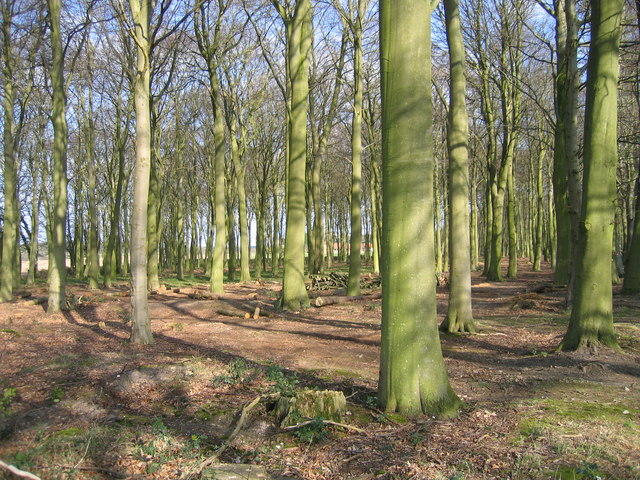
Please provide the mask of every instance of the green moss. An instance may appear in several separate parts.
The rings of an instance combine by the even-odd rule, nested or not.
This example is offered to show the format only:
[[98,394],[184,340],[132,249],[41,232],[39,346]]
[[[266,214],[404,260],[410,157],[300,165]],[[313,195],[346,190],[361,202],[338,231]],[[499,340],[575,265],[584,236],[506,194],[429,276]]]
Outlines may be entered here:
[[607,422],[618,423],[623,423],[640,414],[640,408],[631,406],[624,403],[605,403],[594,401],[556,399],[544,399],[538,401],[538,407],[548,414],[552,414],[567,419],[582,421],[603,420]]
[[81,428],[74,427],[70,427],[72,428],[68,428],[61,430],[60,430],[54,433],[54,436],[63,437],[73,437],[82,436],[86,434],[86,430],[85,430]]
[[552,478],[555,480],[593,480],[607,478],[607,476],[596,464],[584,463],[580,466],[559,466],[556,470],[547,472],[549,476],[548,478]]

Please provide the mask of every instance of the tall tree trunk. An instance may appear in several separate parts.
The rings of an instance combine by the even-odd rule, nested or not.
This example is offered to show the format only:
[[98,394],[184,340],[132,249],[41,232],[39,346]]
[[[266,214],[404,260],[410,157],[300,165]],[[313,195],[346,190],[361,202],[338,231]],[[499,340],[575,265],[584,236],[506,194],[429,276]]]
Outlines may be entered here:
[[632,237],[628,251],[625,269],[625,274],[623,282],[623,294],[633,294],[640,293],[640,174],[636,179],[636,186],[635,219],[633,223]]
[[[89,289],[97,289],[99,285],[100,269],[99,261],[98,242],[99,235],[98,228],[98,217],[96,205],[96,183],[95,160],[95,127],[93,117],[93,88],[92,88],[93,76],[91,66],[89,66],[88,85],[88,102],[87,121],[85,134],[87,170],[88,194],[88,214],[89,218],[88,249],[87,257],[89,285]],[[91,63],[91,54],[88,54],[88,62]],[[89,52],[92,45],[88,45]]]
[[[239,228],[240,234],[240,283],[247,283],[251,281],[250,266],[250,250],[248,228],[247,202],[245,186],[245,167],[242,162],[236,135],[238,127],[237,115],[232,112],[229,126],[230,132],[231,157],[235,167],[236,183],[238,199]],[[241,139],[245,137],[244,128],[241,131]],[[242,143],[244,147],[244,139]]]
[[591,0],[591,39],[587,72],[587,88],[584,135],[584,166],[583,195],[580,220],[581,230],[577,250],[576,276],[573,285],[573,306],[568,328],[561,344],[562,350],[574,350],[602,345],[618,348],[613,322],[612,305],[612,276],[611,259],[615,201],[616,196],[617,138],[617,85],[619,73],[619,48],[623,0]]
[[3,171],[4,185],[4,214],[2,244],[2,258],[0,264],[0,302],[12,300],[14,281],[14,260],[18,246],[17,230],[19,219],[19,212],[17,190],[17,168],[15,154],[17,140],[15,136],[16,132],[14,116],[15,93],[14,86],[14,57],[11,28],[13,21],[13,6],[4,0],[1,4],[2,12],[2,80],[4,89],[3,108],[3,151],[4,167]]
[[214,153],[213,171],[215,186],[214,192],[215,224],[215,240],[212,259],[210,285],[211,293],[224,293],[224,263],[226,247],[226,206],[225,183],[225,131],[222,100],[222,94],[215,68],[210,76],[211,88],[211,99],[214,110],[213,141],[215,146]]
[[540,271],[541,265],[543,237],[544,213],[543,178],[543,169],[544,159],[546,155],[546,149],[542,140],[539,145],[539,149],[536,168],[536,209],[537,213],[535,219],[534,255],[533,258],[533,271]]
[[309,90],[308,81],[310,51],[312,42],[312,28],[311,24],[312,8],[310,0],[296,0],[294,15],[288,20],[287,27],[288,60],[287,64],[291,89],[291,113],[289,123],[289,153],[286,212],[286,225],[283,282],[281,305],[283,309],[297,311],[310,305],[304,281],[305,205],[305,178],[307,127],[307,110]]
[[508,222],[508,235],[509,245],[508,249],[509,257],[508,272],[507,277],[514,280],[517,276],[517,258],[518,254],[517,245],[518,238],[516,220],[516,207],[515,176],[514,172],[515,166],[512,162],[508,177],[507,187],[508,191],[508,210],[507,214]]
[[422,0],[381,0],[380,19],[382,113],[383,203],[382,275],[383,281],[381,358],[378,401],[384,410],[410,415],[426,414],[442,417],[455,416],[461,403],[451,388],[442,355],[437,323],[434,257],[434,234],[433,173],[435,166],[433,154],[431,89],[415,87],[431,84],[431,60],[430,3]]
[[134,97],[136,116],[136,159],[134,175],[134,192],[131,219],[131,256],[132,290],[131,296],[132,306],[132,330],[131,339],[132,343],[148,344],[153,343],[153,339],[148,312],[147,283],[147,210],[151,165],[151,122],[150,99],[150,59],[151,47],[149,33],[149,25],[151,0],[130,0],[130,7],[135,27],[135,36],[137,47],[137,65],[134,83]]
[[358,0],[356,18],[351,22],[354,53],[354,95],[351,140],[352,154],[352,170],[350,208],[351,232],[350,244],[349,273],[347,291],[347,295],[354,296],[360,295],[361,252],[362,244],[361,179],[362,175],[362,118],[363,96],[362,61],[362,19],[365,14],[366,0]]
[[160,289],[159,270],[160,270],[159,263],[160,258],[159,254],[160,242],[160,228],[161,192],[160,167],[159,163],[160,157],[160,127],[155,110],[153,110],[150,124],[151,136],[151,151],[149,187],[147,211],[147,228],[146,232],[147,252],[147,262],[148,288],[152,291],[156,291]]
[[461,26],[458,0],[445,0],[445,15],[450,64],[450,76],[451,80],[447,132],[447,145],[449,157],[448,177],[449,193],[449,254],[451,270],[450,275],[450,290],[447,314],[440,328],[449,332],[471,332],[475,330],[472,316],[471,295],[469,199],[468,121],[466,106],[465,55]]
[[52,214],[51,239],[49,262],[49,280],[48,313],[57,313],[66,308],[65,301],[66,273],[66,243],[65,232],[67,213],[67,141],[66,98],[63,74],[64,68],[64,60],[60,26],[60,20],[61,0],[48,0],[50,26],[51,30],[52,64],[51,79],[53,91],[53,120],[54,134],[53,157],[53,176],[54,202]]

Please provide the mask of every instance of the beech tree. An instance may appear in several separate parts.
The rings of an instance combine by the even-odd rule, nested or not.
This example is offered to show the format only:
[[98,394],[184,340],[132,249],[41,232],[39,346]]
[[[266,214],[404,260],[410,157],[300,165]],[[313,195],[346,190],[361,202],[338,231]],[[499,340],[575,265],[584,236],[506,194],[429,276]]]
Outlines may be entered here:
[[616,197],[617,133],[617,94],[619,70],[619,45],[621,34],[621,19],[624,2],[620,0],[591,0],[591,35],[587,73],[587,89],[584,134],[584,169],[582,202],[580,216],[580,234],[577,249],[576,275],[573,285],[573,304],[568,329],[561,343],[562,350],[575,350],[603,345],[618,348],[613,322],[612,275],[611,255],[613,242],[614,212]]
[[150,62],[151,47],[150,28],[150,16],[152,12],[151,0],[130,0],[129,4],[134,28],[133,34],[137,48],[137,59],[134,84],[134,98],[136,117],[136,158],[134,178],[134,193],[131,220],[131,257],[132,291],[131,295],[132,309],[132,326],[131,341],[135,343],[148,344],[153,343],[153,339],[148,312],[147,283],[147,209],[149,189],[151,150],[150,75],[151,71]]
[[305,170],[307,151],[307,122],[309,59],[312,41],[311,36],[312,5],[310,0],[297,0],[292,3],[281,3],[277,0],[271,0],[285,24],[286,33],[287,71],[288,85],[290,85],[290,106],[288,122],[288,172],[286,193],[286,224],[283,278],[281,304],[282,308],[295,311],[308,306],[309,300],[304,281],[305,205]]
[[445,0],[444,4],[449,55],[450,71],[450,96],[447,127],[447,148],[449,156],[448,178],[450,195],[449,208],[449,250],[451,274],[448,312],[440,329],[450,332],[474,332],[474,327],[471,306],[471,272],[469,218],[469,177],[468,154],[468,118],[466,105],[465,54],[458,3],[458,0]]
[[52,55],[51,79],[53,92],[53,110],[52,119],[54,132],[53,161],[52,169],[54,193],[50,233],[48,281],[49,279],[48,313],[57,313],[66,308],[66,298],[65,294],[66,282],[66,237],[65,232],[67,215],[67,142],[66,99],[64,79],[64,59],[60,25],[61,0],[48,0]]
[[433,156],[431,86],[431,31],[430,24],[431,2],[424,0],[382,0],[380,4],[380,47],[382,110],[383,207],[382,246],[382,275],[383,283],[381,356],[378,400],[383,410],[411,415],[427,414],[443,417],[457,414],[460,401],[451,388],[443,358],[438,334],[435,287],[434,247],[433,173],[435,165]]

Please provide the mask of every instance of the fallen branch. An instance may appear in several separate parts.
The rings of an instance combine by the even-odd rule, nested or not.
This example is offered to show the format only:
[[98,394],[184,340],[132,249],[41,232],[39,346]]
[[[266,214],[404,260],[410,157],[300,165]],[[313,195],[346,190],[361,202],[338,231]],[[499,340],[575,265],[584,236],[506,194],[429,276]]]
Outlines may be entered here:
[[41,480],[41,478],[29,472],[21,470],[13,465],[8,464],[0,460],[0,467],[4,468],[14,475],[15,475],[21,478],[25,478],[31,480]]
[[255,398],[243,406],[240,416],[232,432],[222,444],[215,450],[213,454],[199,464],[196,470],[190,472],[182,478],[186,480],[192,479],[200,475],[205,468],[218,461],[219,457],[230,447],[235,439],[246,423],[250,411],[262,400],[266,398],[274,398],[280,395],[278,394],[273,394],[269,395],[260,395]]
[[329,420],[321,420],[315,419],[317,420],[311,420],[299,423],[295,425],[285,427],[281,430],[288,431],[294,431],[312,424],[318,423],[320,421],[325,425],[329,425],[341,427],[350,430],[355,431],[362,434],[367,435],[366,431],[360,428],[345,424]]

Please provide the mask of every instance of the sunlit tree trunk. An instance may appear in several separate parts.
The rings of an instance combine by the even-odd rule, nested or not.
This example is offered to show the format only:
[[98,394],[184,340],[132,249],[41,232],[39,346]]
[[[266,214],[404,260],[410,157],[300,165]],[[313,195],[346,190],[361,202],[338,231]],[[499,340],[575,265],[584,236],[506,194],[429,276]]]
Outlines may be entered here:
[[14,275],[14,261],[18,246],[17,230],[19,219],[19,212],[17,192],[17,166],[15,156],[15,151],[17,142],[14,115],[15,92],[14,79],[14,54],[11,31],[14,7],[11,2],[3,1],[0,4],[2,11],[2,81],[4,93],[3,98],[3,150],[4,208],[2,243],[2,259],[0,263],[0,303],[11,300],[15,280]]
[[147,283],[147,210],[151,164],[151,122],[150,99],[150,57],[151,45],[149,35],[151,0],[130,0],[130,7],[135,27],[134,33],[137,46],[137,61],[134,84],[134,97],[136,116],[136,159],[134,175],[134,189],[131,219],[131,257],[132,291],[131,295],[132,307],[132,327],[131,342],[149,345],[153,340],[148,312]]
[[431,61],[430,2],[423,0],[382,0],[380,6],[380,20],[382,111],[383,207],[382,265],[383,293],[381,356],[378,400],[383,410],[411,415],[425,414],[446,417],[457,414],[460,402],[451,388],[442,355],[437,326],[434,254],[433,172],[435,167],[433,152],[431,91]]
[[[508,191],[508,209],[507,213],[508,225],[508,237],[509,245],[508,249],[509,257],[508,270],[507,277],[513,279],[517,278],[517,246],[518,238],[516,220],[516,203],[515,180],[515,166],[512,162],[508,175],[507,187]],[[522,236],[519,238],[523,241]]]
[[67,142],[66,99],[63,74],[64,68],[64,61],[60,27],[60,20],[61,0],[48,0],[50,26],[51,30],[52,63],[51,78],[53,93],[53,118],[54,137],[53,152],[53,177],[54,199],[52,212],[51,241],[49,252],[49,280],[48,313],[55,313],[65,309],[66,265],[66,241],[65,232],[67,213]]
[[449,50],[451,84],[447,131],[447,146],[449,157],[448,177],[449,193],[449,229],[450,289],[447,314],[440,328],[449,332],[471,332],[475,331],[472,317],[471,298],[469,197],[468,123],[466,104],[465,53],[462,34],[458,0],[444,0],[447,37]]
[[347,290],[347,295],[355,296],[360,294],[361,253],[362,243],[362,215],[361,208],[362,196],[361,192],[362,162],[362,118],[363,96],[362,61],[362,24],[368,2],[364,0],[358,0],[356,18],[350,21],[351,25],[354,54],[354,95],[351,140],[352,153],[351,157],[352,163],[352,171],[350,205],[350,220],[351,230],[348,285]]
[[309,300],[304,281],[305,207],[305,171],[307,148],[307,110],[309,89],[308,81],[312,28],[311,24],[312,8],[310,0],[296,0],[292,16],[288,17],[280,12],[287,26],[287,50],[288,58],[287,67],[291,90],[291,112],[289,122],[288,155],[289,153],[286,211],[286,225],[284,257],[283,285],[281,303],[282,308],[295,311],[308,306]]
[[576,275],[573,284],[573,306],[568,328],[561,344],[562,350],[574,350],[602,345],[618,348],[613,324],[612,303],[612,273],[611,260],[616,189],[617,147],[617,85],[619,73],[619,48],[623,0],[591,0],[591,38],[587,71],[587,89],[584,134],[584,163],[583,194],[580,218],[581,230],[577,247]]

